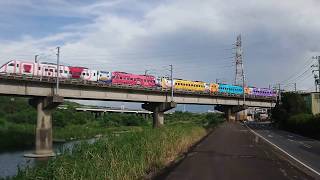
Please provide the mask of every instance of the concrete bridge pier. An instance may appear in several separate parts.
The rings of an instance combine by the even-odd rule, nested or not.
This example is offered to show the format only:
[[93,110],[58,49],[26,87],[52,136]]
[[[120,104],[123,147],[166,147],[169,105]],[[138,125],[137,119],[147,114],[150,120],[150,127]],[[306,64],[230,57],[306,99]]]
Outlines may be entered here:
[[55,155],[53,151],[52,144],[53,143],[52,138],[52,113],[59,104],[63,103],[63,97],[54,95],[56,96],[48,97],[37,97],[29,100],[29,103],[37,109],[37,120],[36,135],[35,144],[36,148],[35,149],[35,153],[31,154],[27,154],[24,156],[28,157],[37,158],[46,157],[50,157]]
[[161,103],[155,102],[152,102],[148,103],[142,104],[142,108],[146,110],[151,111],[153,112],[152,117],[153,115],[153,127],[156,128],[163,126],[164,122],[164,112],[174,108],[176,107],[176,103],[174,102],[165,102]]
[[219,111],[224,112],[226,116],[226,120],[230,122],[235,122],[237,119],[237,113],[244,110],[248,108],[248,106],[244,105],[233,106],[219,105],[220,106],[216,106],[215,109]]
[[236,113],[232,112],[232,108],[226,108],[225,111],[226,116],[226,120],[229,122],[235,122],[236,120]]

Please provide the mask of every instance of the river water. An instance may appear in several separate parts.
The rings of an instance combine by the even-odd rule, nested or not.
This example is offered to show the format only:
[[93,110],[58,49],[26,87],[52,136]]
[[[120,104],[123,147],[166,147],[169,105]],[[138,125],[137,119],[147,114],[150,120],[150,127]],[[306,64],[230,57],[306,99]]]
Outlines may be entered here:
[[[34,152],[34,149],[28,149],[26,150],[15,151],[9,152],[4,152],[0,153],[0,179],[3,178],[10,176],[9,177],[16,175],[18,172],[18,168],[23,169],[26,167],[32,167],[36,165],[38,163],[43,163],[47,162],[47,159],[37,159],[24,157],[24,154],[29,154]],[[94,138],[92,139],[76,141],[72,141],[64,143],[56,143],[52,146],[54,146],[54,151],[56,154],[60,154],[62,152],[66,150],[72,150],[72,149],[76,144],[80,144],[82,142],[86,142],[91,144],[95,142],[98,138]]]

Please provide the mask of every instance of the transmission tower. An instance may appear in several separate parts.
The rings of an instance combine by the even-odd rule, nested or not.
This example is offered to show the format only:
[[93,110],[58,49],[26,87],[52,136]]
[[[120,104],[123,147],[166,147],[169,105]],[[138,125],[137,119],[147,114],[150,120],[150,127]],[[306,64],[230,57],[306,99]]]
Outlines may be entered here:
[[245,77],[243,65],[242,52],[242,48],[241,35],[238,35],[237,38],[235,46],[236,51],[235,58],[235,63],[236,67],[235,78],[234,84],[240,86],[245,86]]

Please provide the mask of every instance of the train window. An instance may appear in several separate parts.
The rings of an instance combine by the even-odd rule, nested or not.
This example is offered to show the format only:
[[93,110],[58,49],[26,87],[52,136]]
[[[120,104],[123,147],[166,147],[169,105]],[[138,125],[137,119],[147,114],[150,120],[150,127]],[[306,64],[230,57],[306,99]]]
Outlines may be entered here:
[[54,71],[57,72],[57,70]]
[[14,66],[14,63],[11,63],[7,66]]
[[53,72],[53,69],[49,69],[50,72]]
[[38,67],[38,70],[41,70],[41,67]]
[[48,71],[47,67],[46,69],[45,67],[45,71]]
[[85,76],[85,73],[82,73],[83,76]]
[[65,74],[68,74],[68,71],[64,71]]
[[59,70],[60,73],[63,73],[63,70]]
[[89,73],[86,73],[87,76],[89,76]]
[[94,76],[96,76],[95,72],[93,75]]
[[16,67],[19,67],[19,64],[16,64]]
[[69,71],[69,74],[72,74],[72,71]]

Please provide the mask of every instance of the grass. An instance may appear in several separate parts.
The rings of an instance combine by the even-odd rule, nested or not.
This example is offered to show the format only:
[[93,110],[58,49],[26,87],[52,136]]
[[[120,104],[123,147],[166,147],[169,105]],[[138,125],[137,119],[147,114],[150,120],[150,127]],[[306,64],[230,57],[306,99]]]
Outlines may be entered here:
[[112,133],[123,132],[140,131],[141,127],[134,126],[130,126],[110,127],[105,127],[97,126],[90,124],[87,124],[83,125],[69,125],[65,127],[61,128],[58,127],[54,128],[53,133],[54,138],[57,139],[73,140],[82,139],[87,139],[92,138],[98,135],[102,136],[105,135]]
[[125,179],[139,179],[143,178],[145,174],[156,171],[162,168],[177,157],[181,153],[186,151],[193,143],[201,139],[206,133],[206,129],[198,125],[192,124],[171,125],[158,129],[145,128],[141,131],[137,131],[123,134],[114,134],[99,140],[93,144],[84,143],[79,145],[71,151],[67,151],[57,158],[50,160],[46,166],[39,166],[34,168],[30,168],[20,172],[12,179]]
[[[55,127],[54,132],[54,138],[70,140],[77,139],[85,139],[93,137],[100,133],[102,137],[93,144],[84,143],[78,144],[70,150],[64,150],[61,155],[49,160],[48,163],[42,164],[19,171],[17,175],[10,179],[95,179],[143,179],[147,174],[156,172],[164,167],[188,150],[188,148],[205,136],[208,129],[215,126],[223,120],[222,116],[215,114],[201,114],[183,113],[179,112],[166,116],[166,123],[164,127],[157,129],[152,129],[150,123],[143,123],[139,126],[122,126],[118,118],[113,119],[101,119],[104,121],[89,121],[84,124],[69,124],[63,127]],[[10,127],[16,130],[16,133],[27,134],[31,132],[30,136],[23,137],[21,134],[15,139],[24,138],[26,142],[30,138],[34,139],[34,126],[21,124],[13,124],[3,121],[1,127],[5,127],[0,132],[15,132]],[[129,117],[125,119],[124,124],[132,124]],[[110,122],[113,122],[113,126],[110,126]],[[0,139],[10,139],[1,137]]]
[[[24,124],[19,124],[8,122],[4,122],[0,127],[0,152],[7,151],[11,151],[24,149],[29,148],[33,148],[35,143],[35,130],[36,126],[34,125],[23,123]],[[142,127],[129,126],[111,127],[107,127],[99,126],[94,123],[89,123],[82,125],[75,125],[71,124],[64,127],[53,127],[53,138],[61,140],[62,139],[67,141],[74,140],[87,139],[92,138],[98,135],[102,136],[108,134],[119,131],[121,132],[140,131]]]

